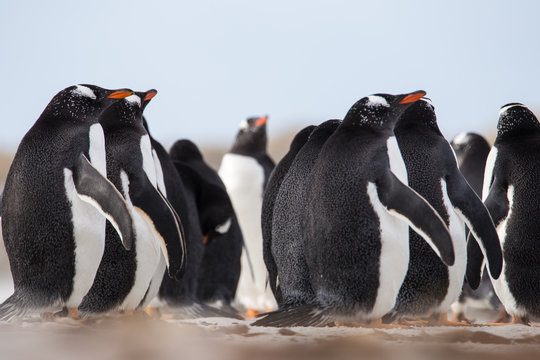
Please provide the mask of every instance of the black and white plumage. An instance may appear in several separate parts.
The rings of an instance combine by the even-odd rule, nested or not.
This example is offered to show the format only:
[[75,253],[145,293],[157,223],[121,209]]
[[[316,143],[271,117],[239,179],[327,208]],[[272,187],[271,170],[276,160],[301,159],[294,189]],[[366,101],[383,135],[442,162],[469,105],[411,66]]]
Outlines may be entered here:
[[480,199],[470,187],[458,168],[455,156],[450,145],[439,130],[434,109],[429,100],[421,99],[406,110],[401,117],[394,130],[407,171],[409,186],[428,201],[443,219],[450,230],[456,262],[450,266],[444,264],[430,246],[413,229],[409,230],[410,259],[407,273],[396,300],[396,304],[388,317],[418,317],[441,313],[444,317],[461,292],[465,274],[467,261],[465,223],[481,240],[489,258],[491,272],[497,278],[501,270],[502,259],[497,234],[488,212]]
[[321,325],[330,320],[350,322],[379,318],[391,310],[407,269],[408,261],[408,244],[407,223],[421,231],[447,264],[454,264],[454,254],[448,229],[442,220],[427,202],[395,176],[392,170],[404,171],[404,165],[393,135],[393,128],[402,112],[425,94],[422,90],[410,94],[398,95],[377,94],[363,98],[353,105],[341,124],[325,143],[311,172],[306,191],[307,202],[303,220],[305,226],[304,239],[305,258],[310,274],[310,282],[315,295],[313,304],[290,308],[274,313],[278,317],[287,314],[283,321],[271,322],[272,314],[258,321],[257,325],[287,326]]
[[263,192],[271,172],[275,165],[273,161],[266,152],[267,139],[266,132],[267,116],[257,118],[250,118],[242,122],[234,144],[229,152],[224,155],[218,172],[226,188],[234,208],[242,233],[244,241],[244,248],[241,259],[241,272],[236,294],[235,303],[241,307],[258,310],[265,310],[276,306],[275,300],[270,288],[266,286],[267,280],[267,272],[263,257],[261,222],[261,215]]
[[100,121],[104,129],[107,154],[107,165],[108,177],[122,193],[129,205],[134,222],[136,235],[133,251],[128,253],[116,245],[116,235],[107,227],[105,252],[93,285],[80,306],[80,310],[85,313],[99,313],[115,310],[133,310],[138,308],[147,293],[162,256],[166,259],[169,276],[180,278],[185,264],[185,239],[180,219],[168,201],[158,189],[155,166],[149,137],[143,125],[142,114],[142,102],[149,93],[155,93],[155,89],[145,93],[137,93],[114,105],[102,114]]
[[[477,195],[481,198],[485,167],[487,158],[490,151],[491,147],[484,137],[478,134],[469,132],[464,132],[459,134],[451,141],[451,145],[456,155],[459,168],[466,180]],[[484,272],[481,282],[478,289],[474,290],[470,287],[467,281],[464,282],[463,289],[458,301],[451,306],[457,319],[464,319],[464,311],[466,306],[485,308],[498,309],[503,307],[496,295],[487,272]]]
[[[498,296],[508,313],[514,317],[513,322],[527,322],[530,316],[540,317],[540,276],[537,270],[540,263],[540,251],[538,247],[538,237],[540,233],[540,224],[537,220],[540,215],[540,210],[537,205],[540,192],[538,185],[540,177],[540,125],[534,114],[524,105],[517,103],[510,103],[500,108],[496,139],[487,159],[482,196],[496,226],[498,232],[504,260],[501,276],[497,279],[492,278],[492,283]],[[469,258],[467,274],[470,285],[475,288],[479,283],[483,259],[476,243],[469,239]]]
[[117,246],[131,249],[134,235],[130,213],[122,196],[106,178],[104,134],[97,117],[110,105],[132,94],[131,90],[108,90],[92,85],[75,85],[62,90],[52,99],[36,122],[21,141],[9,172],[4,190],[2,222],[3,237],[10,263],[15,291],[0,307],[0,318],[5,319],[31,311],[49,311],[61,306],[69,307],[71,316],[77,316],[76,309],[93,282],[104,250],[106,216],[113,232],[119,231],[121,240],[117,236]]

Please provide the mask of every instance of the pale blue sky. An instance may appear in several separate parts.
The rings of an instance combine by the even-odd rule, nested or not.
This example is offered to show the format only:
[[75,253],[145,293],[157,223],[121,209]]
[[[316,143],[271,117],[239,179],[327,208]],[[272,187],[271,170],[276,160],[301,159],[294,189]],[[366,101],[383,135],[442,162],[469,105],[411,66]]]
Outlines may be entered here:
[[401,93],[424,88],[435,105],[442,131],[449,139],[464,129],[487,133],[495,128],[499,106],[519,100],[533,109],[540,109],[540,1],[295,1],[291,0],[255,1],[48,1],[4,1],[0,14],[0,150],[13,150],[56,92],[74,83],[91,83],[110,88],[129,87],[137,90],[156,89],[160,92],[146,111],[153,135],[167,145],[179,138],[190,138],[203,146],[213,143],[230,145],[240,121],[249,115],[269,114],[269,136],[331,118],[342,118],[352,104],[361,97],[376,92]]

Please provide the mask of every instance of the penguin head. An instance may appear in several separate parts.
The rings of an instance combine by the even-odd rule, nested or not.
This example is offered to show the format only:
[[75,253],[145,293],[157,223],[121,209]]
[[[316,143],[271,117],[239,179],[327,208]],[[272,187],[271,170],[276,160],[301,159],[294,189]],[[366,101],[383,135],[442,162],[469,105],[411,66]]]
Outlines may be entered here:
[[509,136],[528,134],[532,132],[536,132],[540,130],[540,124],[534,114],[527,107],[520,103],[510,103],[503,106],[499,111],[499,119],[497,127],[497,138],[503,138]]
[[437,124],[437,120],[434,106],[429,98],[424,97],[417,101],[412,103],[401,115],[396,125],[396,130],[410,126],[419,126],[431,129],[442,136]]
[[142,98],[145,93],[136,92],[131,95],[126,97],[110,106],[103,112],[99,119],[99,121],[104,129],[111,130],[114,128],[121,128],[125,126],[136,125],[142,125]]
[[470,132],[462,132],[452,139],[451,143],[450,143],[455,152],[458,159],[458,163],[461,165],[464,157],[474,154],[478,154],[480,156],[486,158],[490,150],[490,145],[485,139],[485,138],[478,134]]
[[150,102],[157,94],[157,90],[153,89],[151,89],[141,94],[142,104],[142,112]]
[[290,152],[297,153],[303,146],[307,141],[309,137],[312,132],[316,127],[315,125],[311,125],[304,128],[297,133],[291,142],[289,150]]
[[54,117],[93,123],[96,122],[101,113],[111,105],[133,94],[133,91],[129,89],[121,89],[111,90],[88,84],[79,84],[67,88],[59,92],[51,101],[45,110],[43,114],[52,114]]
[[231,219],[234,214],[231,202],[225,187],[218,174],[205,162],[201,153],[198,148],[193,142],[184,139],[176,141],[171,148],[169,154],[184,182],[189,183],[190,188],[194,190],[199,218],[201,230],[205,237],[205,243],[213,238],[216,234],[222,234],[228,231]]
[[240,129],[237,134],[235,142],[231,150],[231,153],[235,153],[247,155],[252,155],[265,152],[267,143],[266,124],[269,116],[264,116],[260,117],[251,117],[245,120],[240,123]]
[[374,94],[363,98],[358,101],[350,108],[343,121],[344,126],[370,127],[374,129],[388,130],[392,130],[402,113],[426,94],[425,91],[420,90],[411,93],[398,95],[382,94]]

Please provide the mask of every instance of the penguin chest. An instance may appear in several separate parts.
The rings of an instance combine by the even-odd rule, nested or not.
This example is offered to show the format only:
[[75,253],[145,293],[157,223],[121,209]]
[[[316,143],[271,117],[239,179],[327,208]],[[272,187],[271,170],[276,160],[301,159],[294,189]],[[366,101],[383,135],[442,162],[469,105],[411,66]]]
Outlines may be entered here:
[[136,235],[135,240],[135,248],[136,266],[134,282],[133,286],[121,305],[120,309],[135,309],[139,305],[148,289],[151,280],[155,273],[160,261],[161,251],[154,229],[144,212],[138,208],[134,206],[129,195],[130,191],[130,185],[128,177],[124,171],[121,171],[122,192],[130,209],[133,221],[134,230]]
[[369,316],[373,318],[381,317],[390,311],[394,306],[396,298],[403,282],[408,268],[409,258],[408,226],[406,222],[390,214],[386,209],[379,199],[375,183],[368,183],[367,188],[367,193],[372,207],[379,223],[381,248],[379,263],[379,286],[376,299],[375,304]]
[[[70,297],[66,303],[67,307],[77,307],[92,285],[104,251],[105,241],[105,226],[106,220],[104,216],[92,205],[87,200],[83,201],[76,190],[73,178],[73,172],[65,167],[64,172],[64,186],[66,195],[70,205],[73,230],[73,239],[75,246],[75,273],[73,279],[73,288]],[[106,173],[105,150],[105,144],[104,137],[101,125],[95,124],[90,127],[89,136],[89,151],[90,161],[104,176]]]
[[446,296],[440,305],[439,310],[444,312],[448,310],[452,303],[457,300],[461,292],[466,269],[467,249],[466,251],[465,222],[459,217],[454,208],[447,193],[447,187],[446,182],[442,177],[440,180],[443,201],[448,217],[448,227],[451,237],[455,254],[455,261],[454,265],[448,267],[449,285]]
[[395,136],[392,136],[387,139],[387,153],[389,161],[390,169],[395,176],[402,182],[405,184],[408,184],[408,176],[405,164]]
[[[497,280],[491,279],[495,292],[510,315],[520,315],[524,316],[528,313],[518,308],[517,302],[509,287],[507,273],[506,269],[508,264],[504,260],[501,273]],[[497,227],[497,231],[504,259],[504,246],[507,240],[508,228],[508,222],[512,219],[514,198],[514,185],[508,185],[507,195],[509,207],[509,211],[507,217],[502,221],[501,221]]]

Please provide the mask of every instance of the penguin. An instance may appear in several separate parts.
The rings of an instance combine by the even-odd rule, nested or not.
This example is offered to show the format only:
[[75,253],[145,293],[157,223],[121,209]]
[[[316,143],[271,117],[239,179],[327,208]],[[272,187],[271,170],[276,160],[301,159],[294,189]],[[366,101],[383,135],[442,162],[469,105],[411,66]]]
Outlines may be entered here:
[[278,291],[277,282],[277,267],[271,250],[272,244],[272,221],[275,201],[280,188],[281,184],[297,154],[307,141],[309,136],[316,126],[310,125],[299,131],[292,140],[289,150],[272,171],[263,195],[261,219],[261,224],[263,240],[263,257],[268,273],[269,284],[278,304],[281,302],[281,295]]
[[285,308],[274,313],[274,321],[265,323],[263,318],[254,324],[268,326],[319,326],[334,322],[374,321],[373,325],[382,326],[380,318],[393,308],[397,294],[407,271],[408,259],[408,243],[407,224],[421,232],[446,264],[454,264],[454,253],[448,228],[433,208],[418,194],[400,181],[395,172],[404,172],[405,168],[392,130],[399,117],[406,109],[425,95],[424,90],[400,95],[376,94],[362,98],[353,105],[339,126],[324,144],[309,176],[305,193],[306,203],[302,218],[304,226],[303,248],[310,279],[310,284],[315,296],[311,304]]
[[502,256],[496,231],[487,210],[480,199],[471,188],[459,170],[453,150],[438,128],[434,107],[429,99],[420,99],[404,112],[394,129],[395,136],[405,164],[409,186],[429,202],[445,222],[450,231],[456,262],[450,266],[442,262],[435,252],[413,229],[409,229],[409,263],[406,277],[397,296],[395,307],[384,320],[391,320],[397,317],[419,317],[435,315],[437,324],[448,325],[457,325],[461,323],[448,322],[447,312],[460,295],[466,270],[467,252],[465,224],[480,238],[490,265],[490,271],[495,278],[499,276],[502,265]]
[[[148,134],[151,144],[156,175],[156,179],[159,191],[166,197],[180,218],[184,231],[186,246],[188,252],[190,235],[190,218],[186,201],[186,192],[184,184],[175,167],[167,151],[151,134],[145,117],[143,115],[143,125]],[[165,258],[161,255],[160,262],[150,283],[149,288],[139,308],[146,309],[159,292],[163,281],[169,281],[179,287],[180,282],[170,278],[165,272],[166,266]],[[143,111],[146,106],[153,96],[147,96],[143,102]],[[189,261],[189,259],[186,259],[186,268]],[[190,251],[190,258],[193,256]],[[155,306],[162,305],[159,303]]]
[[270,288],[266,286],[267,273],[263,258],[261,226],[260,222],[262,205],[263,192],[271,172],[275,165],[273,161],[266,152],[267,139],[266,130],[267,116],[257,118],[250,118],[242,122],[234,144],[231,150],[223,156],[218,173],[225,185],[238,219],[243,236],[245,246],[241,259],[241,272],[235,300],[236,305],[246,310],[248,316],[261,311],[276,308],[276,303]]
[[[531,316],[540,317],[540,292],[538,268],[540,254],[537,244],[537,240],[540,233],[540,226],[537,220],[540,213],[537,203],[540,192],[538,185],[540,166],[538,160],[540,153],[540,125],[537,118],[527,107],[520,103],[508,103],[500,109],[495,141],[487,159],[482,194],[483,200],[497,228],[504,259],[501,276],[497,279],[490,274],[492,283],[496,293],[508,313],[512,318],[512,324],[528,324]],[[483,257],[477,242],[472,240],[471,235],[468,244],[468,258],[467,277],[473,290],[478,286],[483,265]]]
[[310,173],[325,142],[334,132],[340,124],[341,120],[329,120],[319,125],[311,133],[308,140],[297,154],[281,184],[275,201],[272,225],[272,237],[271,250],[277,266],[277,276],[276,283],[280,290],[280,301],[277,305],[281,308],[313,303],[314,294],[310,284],[308,268],[304,257],[303,240],[304,227],[301,222],[306,203],[306,189]]
[[79,307],[80,311],[87,315],[119,310],[129,313],[138,308],[148,290],[152,278],[155,273],[162,255],[165,259],[169,276],[180,279],[183,273],[186,254],[182,224],[177,214],[158,188],[150,141],[142,121],[142,100],[154,95],[157,91],[151,90],[144,93],[137,93],[110,107],[101,115],[100,122],[104,129],[107,154],[107,170],[109,179],[121,191],[130,207],[136,234],[133,251],[129,253],[117,246],[116,235],[107,227],[105,252],[93,285]]
[[87,84],[69,86],[54,96],[30,130],[26,134],[19,145],[7,177],[3,194],[2,233],[11,268],[15,292],[0,307],[0,319],[8,320],[14,316],[23,316],[28,313],[41,311],[48,312],[60,307],[66,307],[71,318],[78,318],[77,308],[92,284],[104,251],[106,218],[112,231],[118,232],[117,245],[127,252],[132,246],[134,236],[133,225],[128,205],[112,183],[106,177],[104,132],[98,121],[100,114],[112,104],[133,94],[130,89],[110,90]]
[[[230,313],[235,311],[229,306],[233,299],[240,274],[240,259],[242,248],[242,238],[239,226],[235,216],[231,202],[224,186],[216,171],[206,164],[201,153],[196,145],[188,140],[179,140],[173,144],[169,152],[177,170],[185,184],[189,199],[190,209],[193,215],[197,220],[193,240],[199,246],[193,247],[198,251],[196,259],[193,263],[194,267],[190,275],[186,280],[190,282],[190,286],[184,286],[179,297],[172,301],[177,301],[188,298],[197,305],[195,309],[205,316],[211,315],[214,309],[207,306],[201,306],[201,302],[216,305]],[[238,313],[232,316],[238,318]]]
[[[461,172],[471,187],[480,198],[482,196],[482,192],[485,164],[491,147],[484,137],[478,134],[470,132],[462,132],[455,137],[450,143],[456,155],[459,168]],[[466,305],[490,309],[502,309],[501,320],[507,316],[493,288],[489,276],[486,271],[482,277],[481,284],[477,290],[473,290],[465,280],[461,295],[456,303],[452,304],[453,318],[454,321],[468,321],[465,317],[464,311]],[[466,232],[468,235],[468,228]]]

